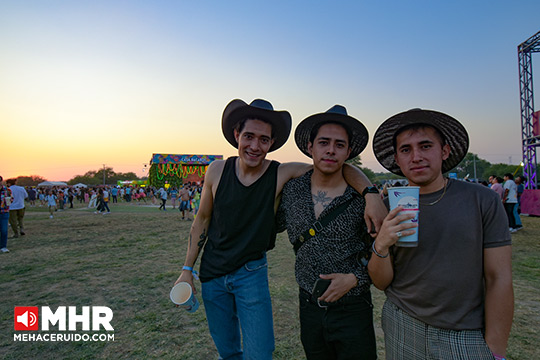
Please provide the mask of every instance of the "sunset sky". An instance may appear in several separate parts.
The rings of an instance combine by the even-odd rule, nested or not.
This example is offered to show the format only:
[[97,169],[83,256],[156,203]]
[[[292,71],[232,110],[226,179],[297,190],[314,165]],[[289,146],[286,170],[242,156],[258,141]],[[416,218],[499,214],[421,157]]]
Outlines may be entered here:
[[[49,180],[68,180],[76,175],[101,168],[104,164],[119,172],[133,171],[142,177],[144,164],[149,162],[152,153],[231,155],[237,153],[222,136],[220,124],[224,106],[235,97],[250,103],[254,98],[268,99],[276,109],[287,109],[293,117],[293,129],[303,118],[341,104],[367,127],[371,137],[382,121],[399,112],[418,107],[446,112],[461,121],[470,133],[470,151],[493,163],[521,162],[521,130],[517,46],[540,30],[540,1],[305,1],[0,1],[0,174],[5,178],[37,174]],[[287,144],[267,157],[281,161],[310,161],[298,150],[291,135]],[[384,170],[375,159],[370,143],[361,155],[364,165],[375,171]],[[533,74],[540,72],[540,54],[533,54]]]

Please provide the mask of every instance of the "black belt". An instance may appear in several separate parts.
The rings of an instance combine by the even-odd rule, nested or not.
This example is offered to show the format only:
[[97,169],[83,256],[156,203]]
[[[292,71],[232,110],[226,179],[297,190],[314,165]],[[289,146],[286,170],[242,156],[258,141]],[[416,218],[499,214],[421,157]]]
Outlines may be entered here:
[[300,289],[299,294],[299,298],[302,300],[321,307],[330,307],[344,305],[362,303],[366,303],[371,304],[371,295],[370,291],[365,292],[360,295],[344,296],[334,302],[330,302],[320,301],[313,297],[311,293],[301,288]]

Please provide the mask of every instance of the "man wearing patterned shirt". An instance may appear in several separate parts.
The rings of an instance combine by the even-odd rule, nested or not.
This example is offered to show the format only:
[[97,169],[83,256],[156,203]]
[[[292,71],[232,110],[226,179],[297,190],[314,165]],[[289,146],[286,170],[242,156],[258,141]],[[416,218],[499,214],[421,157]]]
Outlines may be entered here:
[[[362,263],[362,255],[368,253],[371,242],[364,219],[365,198],[348,185],[343,176],[342,168],[346,160],[356,157],[366,146],[368,139],[368,131],[359,121],[347,115],[345,107],[336,105],[325,113],[312,115],[301,122],[295,132],[296,144],[302,152],[313,159],[313,169],[302,176],[286,183],[283,189],[282,198],[277,217],[278,229],[282,231],[287,228],[290,241],[295,245],[296,254],[295,275],[299,287],[301,338],[307,359],[373,359],[377,357],[369,279],[366,262]],[[328,287],[319,297],[312,291],[318,279],[331,280]],[[367,191],[377,191],[371,188]]]

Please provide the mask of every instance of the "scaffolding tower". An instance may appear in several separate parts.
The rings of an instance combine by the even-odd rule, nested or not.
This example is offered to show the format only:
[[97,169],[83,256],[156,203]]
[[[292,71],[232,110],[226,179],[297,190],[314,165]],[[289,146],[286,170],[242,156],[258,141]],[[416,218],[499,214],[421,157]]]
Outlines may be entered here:
[[523,169],[524,175],[527,179],[525,186],[526,189],[538,189],[538,180],[536,171],[537,163],[536,150],[540,145],[540,134],[534,134],[533,129],[534,100],[533,87],[532,64],[532,53],[540,52],[540,31],[519,45],[518,46],[519,71],[521,120]]

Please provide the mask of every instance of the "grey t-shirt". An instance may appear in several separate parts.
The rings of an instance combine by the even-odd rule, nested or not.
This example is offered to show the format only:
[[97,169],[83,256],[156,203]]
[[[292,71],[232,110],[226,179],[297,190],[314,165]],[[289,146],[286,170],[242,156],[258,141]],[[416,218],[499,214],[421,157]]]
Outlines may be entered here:
[[506,214],[498,195],[488,188],[480,185],[449,179],[446,192],[440,201],[430,206],[424,205],[435,201],[441,197],[443,190],[430,194],[420,195],[419,234],[418,248],[393,247],[394,265],[394,279],[385,292],[389,300],[413,317],[435,327],[457,330],[484,328],[484,292],[483,252],[485,248],[498,247],[512,244]]

